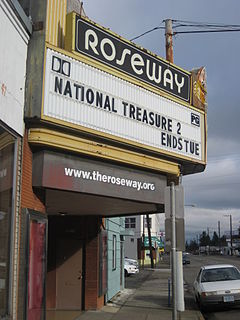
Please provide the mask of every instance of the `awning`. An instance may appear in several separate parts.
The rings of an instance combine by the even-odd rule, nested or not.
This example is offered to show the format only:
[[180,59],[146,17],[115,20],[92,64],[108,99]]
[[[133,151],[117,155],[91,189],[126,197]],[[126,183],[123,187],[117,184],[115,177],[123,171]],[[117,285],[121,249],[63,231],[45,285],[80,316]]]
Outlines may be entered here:
[[33,188],[44,189],[45,193],[45,203],[48,214],[55,214],[88,215],[115,216],[163,212],[164,196],[164,190],[167,183],[166,176],[110,163],[101,161],[94,160],[66,154],[47,151],[42,151],[33,155]]

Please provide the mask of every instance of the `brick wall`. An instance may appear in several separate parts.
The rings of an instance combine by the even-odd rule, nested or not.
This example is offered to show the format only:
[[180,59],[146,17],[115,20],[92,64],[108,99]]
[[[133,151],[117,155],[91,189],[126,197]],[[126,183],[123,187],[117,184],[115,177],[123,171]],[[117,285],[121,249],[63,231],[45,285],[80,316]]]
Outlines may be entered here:
[[28,134],[26,129],[24,140],[23,149],[22,177],[22,186],[21,203],[21,207],[24,208],[32,209],[41,212],[45,213],[45,207],[43,203],[40,198],[41,198],[40,194],[39,197],[35,194],[34,193],[32,187],[32,152],[28,143]]
[[23,319],[25,310],[25,301],[26,285],[27,281],[26,276],[26,229],[27,228],[26,221],[26,209],[32,209],[40,212],[45,213],[45,208],[43,203],[40,198],[35,195],[32,188],[32,152],[28,143],[28,136],[26,130],[23,142],[22,168],[21,194],[20,210],[19,215],[19,246],[18,251],[19,255],[18,262],[19,267],[18,276],[17,301],[17,319]]

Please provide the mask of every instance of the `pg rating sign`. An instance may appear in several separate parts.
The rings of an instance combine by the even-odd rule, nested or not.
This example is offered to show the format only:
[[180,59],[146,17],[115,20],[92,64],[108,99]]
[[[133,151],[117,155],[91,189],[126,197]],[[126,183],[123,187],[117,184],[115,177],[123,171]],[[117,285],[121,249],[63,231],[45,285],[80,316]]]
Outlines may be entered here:
[[47,48],[46,57],[44,99],[42,116],[52,121],[63,122],[68,126],[78,126],[82,130],[94,132],[98,135],[106,136],[118,141],[120,139],[125,142],[176,157],[182,157],[201,162],[205,162],[205,117],[204,113],[178,103],[93,67],[57,51]]

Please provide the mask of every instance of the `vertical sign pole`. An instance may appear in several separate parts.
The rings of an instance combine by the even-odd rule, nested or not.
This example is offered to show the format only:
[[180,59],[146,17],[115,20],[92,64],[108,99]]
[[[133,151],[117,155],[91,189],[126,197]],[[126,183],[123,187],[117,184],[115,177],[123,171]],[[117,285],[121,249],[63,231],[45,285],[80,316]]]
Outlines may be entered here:
[[[185,311],[184,290],[183,270],[183,266],[182,257],[183,255],[182,250],[184,249],[180,249],[179,244],[177,239],[176,241],[176,263],[177,277],[176,281],[177,287],[177,311],[181,312]],[[175,195],[176,201],[176,217],[180,217],[181,213],[184,222],[184,201],[183,188],[181,184],[182,182],[182,177],[180,177],[179,181],[178,192],[176,196]],[[184,233],[182,236],[183,236],[185,240],[185,236]],[[182,204],[182,209],[181,207]]]
[[176,201],[175,192],[175,186],[174,182],[171,182],[170,189],[170,195],[171,209],[170,213],[171,221],[172,237],[171,242],[172,262],[172,320],[177,320],[177,294],[176,279],[177,275],[176,264],[176,230],[175,226],[176,214],[175,209],[176,211],[175,204],[175,199]]
[[144,221],[145,223],[144,218],[144,213],[142,216],[143,220],[142,218],[143,228],[143,232],[142,237],[143,245],[142,258],[143,256],[142,261],[142,267],[144,268],[145,253],[145,228]]
[[176,263],[177,277],[176,281],[177,289],[177,311],[183,312],[184,311],[185,311],[184,292],[183,272],[182,253],[182,251],[176,251]]

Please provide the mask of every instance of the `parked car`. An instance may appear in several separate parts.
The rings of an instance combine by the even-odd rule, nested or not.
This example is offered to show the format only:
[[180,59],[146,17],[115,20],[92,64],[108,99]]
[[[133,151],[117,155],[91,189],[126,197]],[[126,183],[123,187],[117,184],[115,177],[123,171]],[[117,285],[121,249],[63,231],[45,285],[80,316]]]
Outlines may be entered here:
[[223,305],[240,304],[240,272],[235,266],[226,264],[220,265],[210,265],[201,267],[198,275],[194,283],[194,292],[196,300],[199,305],[202,309],[209,305]]
[[136,260],[132,259],[125,258],[124,263],[124,272],[125,276],[128,276],[134,274],[139,273],[139,271],[138,262]]
[[138,268],[139,266],[138,261],[137,260],[126,257],[125,256],[125,261],[129,262],[137,266]]
[[186,252],[183,252],[182,257],[183,265],[188,264],[190,264],[190,254]]

